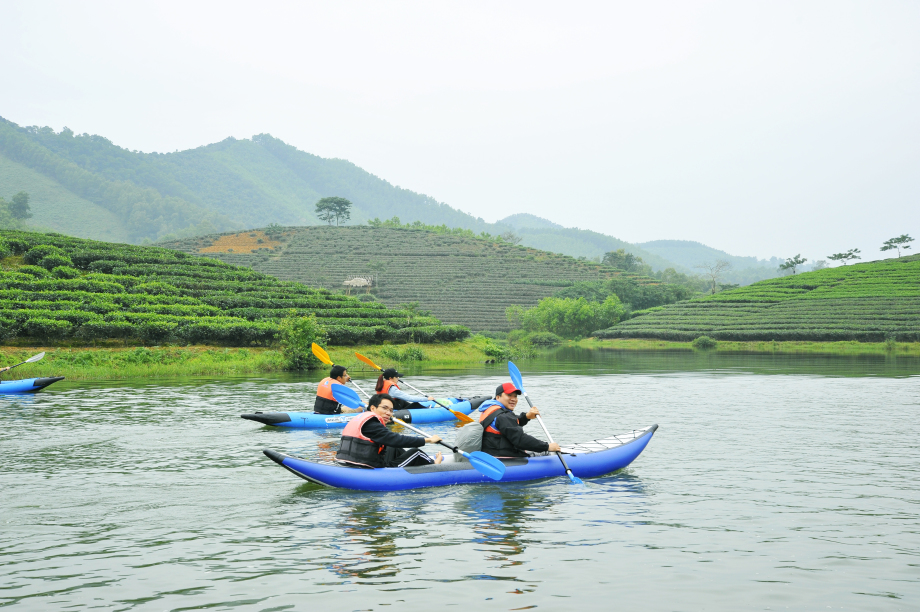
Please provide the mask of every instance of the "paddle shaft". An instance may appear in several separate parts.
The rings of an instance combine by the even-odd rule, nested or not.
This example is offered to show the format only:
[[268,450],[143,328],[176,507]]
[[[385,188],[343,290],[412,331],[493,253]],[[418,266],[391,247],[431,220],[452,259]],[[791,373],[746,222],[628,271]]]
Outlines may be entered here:
[[[452,413],[456,418],[462,422],[470,423],[474,421],[468,416],[458,411],[452,409],[448,406],[442,403],[436,399],[432,399],[436,404]],[[410,388],[422,395],[426,395],[403,379],[399,378],[400,383],[404,382]]]
[[[423,431],[398,418],[394,418],[394,422],[397,422],[402,425],[417,433],[421,434],[425,438],[431,437],[430,435]],[[461,450],[457,447],[453,447],[441,440],[437,443],[453,451],[453,452],[462,454],[467,457],[469,457],[469,455]]]
[[[567,474],[573,479],[574,475],[560,452],[556,450],[556,453],[563,465]],[[555,443],[551,435],[548,431],[539,414],[537,414],[537,419],[550,443]],[[534,407],[529,397],[525,391],[523,395],[530,407]]]
[[30,358],[22,362],[9,367],[4,370],[4,372],[15,368],[25,364],[35,362],[40,360],[44,357],[45,353],[43,352]]
[[[436,404],[449,411],[459,420],[465,423],[470,423],[474,421],[471,418],[458,411],[453,410],[448,406],[435,399],[433,400]],[[356,357],[363,362],[381,372],[382,368],[365,356],[355,352]],[[398,381],[403,382],[409,387],[421,395],[426,395],[406,381],[401,378]]]

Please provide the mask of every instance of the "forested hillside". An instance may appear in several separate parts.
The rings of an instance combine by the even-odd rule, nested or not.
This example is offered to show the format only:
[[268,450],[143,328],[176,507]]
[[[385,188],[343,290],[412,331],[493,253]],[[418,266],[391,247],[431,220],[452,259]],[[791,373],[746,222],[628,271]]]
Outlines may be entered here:
[[[655,270],[670,268],[693,274],[692,263],[682,258],[673,259],[658,249],[641,247],[598,232],[563,227],[527,213],[513,215],[493,224],[438,202],[434,198],[397,187],[344,160],[322,158],[299,150],[266,133],[240,140],[234,138],[189,150],[163,154],[125,150],[100,135],[76,134],[66,128],[57,133],[49,127],[21,127],[0,117],[0,198],[22,191],[30,193],[33,218],[28,223],[33,227],[44,228],[80,237],[137,243],[193,236],[268,225],[317,225],[314,204],[323,197],[345,197],[354,205],[349,224],[362,224],[374,218],[392,218],[498,234],[514,230],[525,246],[592,259],[621,248],[640,257]],[[725,278],[731,282],[745,282],[737,273]]]
[[543,250],[592,259],[602,257],[605,253],[622,249],[639,257],[654,270],[663,270],[670,267],[680,272],[691,273],[692,271],[675,262],[635,245],[601,233],[573,228],[566,228],[542,218],[527,214],[515,214],[500,220],[499,224],[514,227],[514,233],[521,237],[521,244]]
[[0,339],[33,339],[36,343],[66,340],[87,342],[115,339],[130,343],[180,342],[244,346],[270,343],[277,338],[283,319],[313,314],[335,344],[385,341],[447,341],[465,337],[469,331],[409,311],[389,309],[379,303],[363,303],[354,298],[292,282],[284,282],[267,275],[213,259],[197,257],[167,249],[116,244],[28,232],[0,231]]
[[704,335],[719,340],[801,340],[830,341],[843,340],[880,341],[892,338],[901,341],[920,341],[920,255],[905,257],[821,270],[762,281],[753,285],[679,303],[650,309],[629,320],[596,334],[602,338],[654,338],[672,340],[691,340]]
[[723,261],[730,263],[732,268],[724,274],[724,281],[746,285],[757,281],[780,276],[778,267],[785,260],[775,257],[768,260],[754,257],[739,257],[694,241],[678,240],[657,240],[638,244],[643,250],[653,253],[657,256],[681,265],[687,271],[699,272],[698,265]]
[[474,330],[507,331],[510,327],[504,311],[510,305],[533,306],[541,299],[582,281],[594,281],[612,278],[633,278],[637,283],[658,284],[654,280],[627,274],[612,268],[530,248],[488,240],[402,228],[358,226],[338,227],[317,226],[293,228],[269,228],[267,233],[253,231],[188,239],[163,245],[191,253],[217,257],[226,262],[249,267],[285,280],[296,280],[312,285],[341,290],[349,276],[365,275],[376,284],[367,288],[355,288],[356,293],[370,292],[365,299],[378,299],[390,306],[414,302],[446,323],[462,324]]

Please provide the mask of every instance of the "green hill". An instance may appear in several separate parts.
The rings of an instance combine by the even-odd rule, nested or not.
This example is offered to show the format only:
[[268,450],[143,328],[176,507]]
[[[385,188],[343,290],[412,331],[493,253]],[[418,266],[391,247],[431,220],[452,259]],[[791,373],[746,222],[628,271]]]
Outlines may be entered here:
[[314,226],[257,231],[192,238],[163,245],[189,253],[206,255],[285,279],[341,291],[345,280],[354,275],[365,275],[374,280],[374,297],[391,306],[413,302],[447,323],[464,325],[474,330],[506,331],[510,328],[504,312],[509,305],[533,306],[541,299],[578,282],[617,278],[634,278],[641,283],[658,284],[655,280],[625,274],[612,268],[530,248],[487,240],[412,229],[362,226]]
[[235,345],[266,344],[276,339],[282,318],[314,314],[335,344],[413,340],[425,342],[460,339],[469,333],[463,328],[444,326],[438,320],[374,303],[363,303],[354,298],[288,281],[209,258],[195,257],[164,248],[129,246],[33,232],[0,231],[0,339],[33,338],[37,341],[123,339],[127,343],[180,342]]
[[768,260],[762,260],[755,257],[738,257],[694,241],[678,240],[657,240],[638,244],[637,246],[662,258],[674,262],[683,268],[683,271],[699,273],[698,264],[713,263],[719,260],[726,261],[732,265],[732,269],[724,275],[724,281],[746,285],[754,282],[779,276],[778,266],[783,263],[782,259],[774,257]]
[[832,341],[843,340],[880,341],[890,337],[903,341],[920,341],[920,255],[827,269],[767,280],[745,287],[637,313],[635,317],[596,334],[602,338],[652,338],[672,340],[691,340],[703,335],[719,340],[753,341],[758,340],[799,340]]
[[492,225],[431,198],[393,185],[344,160],[322,158],[299,150],[265,133],[244,140],[231,139],[190,150],[165,154],[130,151],[117,146],[104,137],[35,127],[22,127],[0,118],[0,195],[26,191],[32,194],[33,224],[82,237],[139,242],[173,236],[191,236],[277,223],[284,225],[311,225],[320,223],[314,215],[314,202],[325,196],[342,196],[355,204],[350,224],[361,224],[373,218],[393,218],[499,234],[519,227],[524,244],[571,255],[593,258],[621,247],[633,252],[658,269],[676,265],[619,239],[597,233],[562,227],[524,213]]
[[548,251],[562,253],[576,257],[599,258],[608,252],[621,249],[638,256],[655,270],[663,270],[670,267],[680,272],[689,273],[693,271],[641,247],[598,232],[573,228],[566,228],[542,218],[524,213],[509,216],[499,221],[499,225],[508,225],[514,228],[514,232],[522,238],[521,244]]

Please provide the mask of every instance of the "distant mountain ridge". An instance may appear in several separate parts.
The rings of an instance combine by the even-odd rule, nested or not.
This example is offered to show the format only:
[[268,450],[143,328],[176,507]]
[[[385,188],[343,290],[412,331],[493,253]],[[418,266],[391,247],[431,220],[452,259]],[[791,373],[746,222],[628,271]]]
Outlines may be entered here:
[[9,196],[23,189],[33,195],[31,225],[85,238],[139,243],[260,227],[275,223],[283,225],[319,225],[313,206],[321,197],[342,196],[354,203],[350,224],[362,224],[373,218],[387,219],[397,216],[404,222],[416,221],[497,234],[514,230],[525,246],[590,259],[621,248],[640,257],[656,270],[671,268],[693,274],[692,264],[666,254],[666,250],[637,245],[597,232],[565,227],[528,213],[515,214],[492,224],[427,196],[397,187],[345,160],[323,158],[299,150],[265,133],[246,139],[230,139],[180,152],[161,154],[127,150],[98,135],[78,135],[66,128],[57,133],[49,127],[21,127],[0,117],[0,195]]

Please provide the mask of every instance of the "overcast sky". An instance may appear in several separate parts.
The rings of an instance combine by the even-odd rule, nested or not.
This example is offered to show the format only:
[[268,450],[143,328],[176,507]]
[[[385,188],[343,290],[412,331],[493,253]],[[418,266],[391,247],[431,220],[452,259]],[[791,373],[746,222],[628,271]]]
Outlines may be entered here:
[[427,195],[492,222],[516,212],[529,212],[564,225],[596,230],[633,242],[661,239],[693,239],[738,255],[819,257],[858,246],[867,259],[879,258],[881,241],[903,233],[920,234],[920,2],[863,1],[727,2],[273,2],[0,2],[0,115],[21,125],[43,125],[102,135],[129,149],[166,152],[265,132],[319,156],[345,158],[392,183]]

